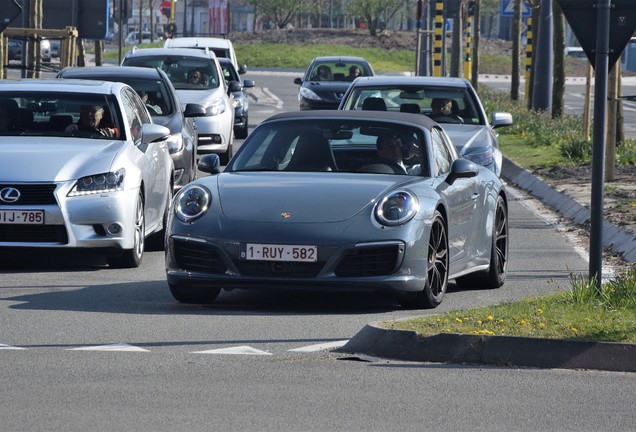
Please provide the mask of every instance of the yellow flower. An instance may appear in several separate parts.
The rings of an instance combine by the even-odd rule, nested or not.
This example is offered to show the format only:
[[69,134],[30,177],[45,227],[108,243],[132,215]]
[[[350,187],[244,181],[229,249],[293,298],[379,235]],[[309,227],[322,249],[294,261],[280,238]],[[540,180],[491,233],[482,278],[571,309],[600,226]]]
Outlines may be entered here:
[[571,331],[575,333],[578,332],[578,329],[574,327],[573,328],[572,326]]
[[543,313],[543,310],[539,308],[537,308],[536,313],[539,315]]
[[455,317],[456,322],[461,323],[463,322],[461,318],[457,317],[456,319]]
[[505,321],[503,319],[499,319],[501,320],[498,320],[499,325],[500,324],[504,324]]
[[543,328],[542,329],[546,327],[545,323],[542,322],[538,324],[539,328]]
[[471,334],[488,335],[495,335],[495,333],[491,331],[483,329],[481,330],[474,330],[469,333]]
[[488,316],[487,316],[486,320],[488,321],[492,321],[494,318],[490,315]]
[[476,322],[480,325],[482,325],[482,321],[480,320],[479,320]]
[[518,322],[520,325],[524,325],[527,324],[525,320],[522,320]]

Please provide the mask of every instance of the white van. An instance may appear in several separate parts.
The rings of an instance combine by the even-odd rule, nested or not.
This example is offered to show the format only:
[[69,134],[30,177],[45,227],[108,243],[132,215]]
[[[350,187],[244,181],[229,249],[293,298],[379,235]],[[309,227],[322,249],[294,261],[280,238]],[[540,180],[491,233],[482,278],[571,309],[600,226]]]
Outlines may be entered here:
[[230,58],[238,72],[241,69],[238,64],[235,52],[232,43],[229,39],[214,37],[179,37],[177,38],[170,38],[165,40],[164,45],[165,48],[194,48],[203,49],[207,48],[211,51],[218,57]]
[[[124,45],[133,45],[139,43],[139,31],[135,31],[128,34],[124,41]],[[148,31],[142,31],[142,44],[151,43],[151,33]],[[163,39],[161,35],[155,34],[154,42],[160,41]]]

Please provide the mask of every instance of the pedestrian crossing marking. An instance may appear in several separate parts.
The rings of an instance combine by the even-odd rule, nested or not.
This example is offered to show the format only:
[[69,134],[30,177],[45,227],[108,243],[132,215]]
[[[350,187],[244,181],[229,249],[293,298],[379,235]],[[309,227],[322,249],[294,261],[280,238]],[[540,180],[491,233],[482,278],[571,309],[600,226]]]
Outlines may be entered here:
[[120,351],[133,352],[148,352],[150,351],[139,347],[127,344],[111,344],[109,345],[92,346],[69,349],[69,350],[86,351],[115,351],[122,352]]
[[345,345],[349,340],[343,340],[339,341],[312,345],[288,350],[288,351],[293,352],[313,352],[328,349],[339,348]]
[[5,350],[25,350],[26,348],[17,347],[9,345],[4,344],[0,344],[0,350],[4,349]]
[[190,352],[197,354],[224,354],[247,355],[271,355],[273,354],[266,351],[262,351],[248,346],[236,346],[238,347],[233,347],[200,351]]

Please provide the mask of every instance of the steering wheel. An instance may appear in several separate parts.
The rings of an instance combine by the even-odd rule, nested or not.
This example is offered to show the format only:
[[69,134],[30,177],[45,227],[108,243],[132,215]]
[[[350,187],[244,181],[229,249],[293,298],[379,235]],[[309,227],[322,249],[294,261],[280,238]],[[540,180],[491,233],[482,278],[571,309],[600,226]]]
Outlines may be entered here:
[[359,172],[375,173],[386,174],[395,174],[406,175],[407,171],[403,167],[396,163],[391,161],[386,160],[382,160],[373,163],[362,166],[358,171]]

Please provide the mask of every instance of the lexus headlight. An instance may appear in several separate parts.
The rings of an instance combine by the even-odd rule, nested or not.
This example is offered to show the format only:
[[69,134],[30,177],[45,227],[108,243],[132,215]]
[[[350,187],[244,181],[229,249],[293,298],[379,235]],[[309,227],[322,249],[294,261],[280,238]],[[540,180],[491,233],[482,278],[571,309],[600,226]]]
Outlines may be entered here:
[[211,202],[211,195],[207,188],[196,184],[184,187],[178,194],[175,200],[175,213],[178,218],[185,222],[190,222],[200,217],[206,213],[210,206]]
[[206,115],[209,116],[214,116],[219,115],[225,112],[227,108],[226,103],[224,98],[219,98],[212,102],[212,104],[206,108]]
[[125,170],[123,168],[114,172],[103,173],[84,177],[79,179],[72,188],[68,195],[70,197],[111,192],[123,190],[123,183],[125,175]]
[[184,145],[183,137],[182,137],[181,133],[177,133],[170,135],[167,142],[168,144],[169,153],[172,154],[180,152],[183,149]]
[[494,161],[494,149],[491,147],[481,147],[483,148],[478,148],[463,155],[463,157],[469,160],[474,163],[478,164],[482,166],[487,166],[491,165]]
[[375,207],[375,217],[380,224],[387,226],[396,226],[404,224],[412,219],[416,214],[419,208],[419,203],[417,199],[412,193],[405,191],[398,191],[390,194],[383,198]]
[[301,87],[299,92],[300,96],[306,99],[315,100],[320,101],[318,100],[322,100],[323,99],[314,92],[305,87]]

